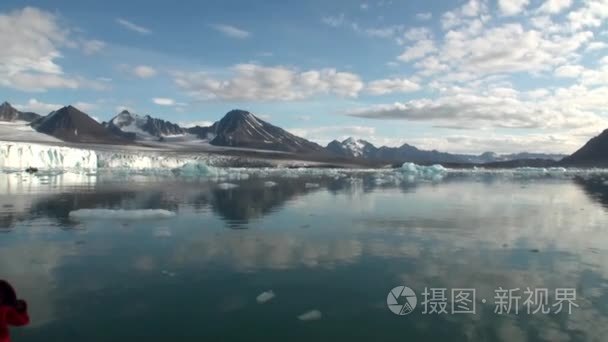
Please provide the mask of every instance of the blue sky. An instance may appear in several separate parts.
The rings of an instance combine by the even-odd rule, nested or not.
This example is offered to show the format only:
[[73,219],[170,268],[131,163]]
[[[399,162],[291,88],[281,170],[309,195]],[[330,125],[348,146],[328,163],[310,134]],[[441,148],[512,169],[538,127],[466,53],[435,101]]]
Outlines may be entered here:
[[172,1],[20,1],[4,0],[0,5],[0,84],[2,97],[21,109],[45,113],[70,103],[101,120],[108,120],[122,108],[183,124],[213,122],[234,107],[250,110],[268,121],[320,143],[352,136],[392,146],[408,143],[423,148],[455,152],[512,151],[569,152],[608,126],[608,0],[592,0],[340,1]]

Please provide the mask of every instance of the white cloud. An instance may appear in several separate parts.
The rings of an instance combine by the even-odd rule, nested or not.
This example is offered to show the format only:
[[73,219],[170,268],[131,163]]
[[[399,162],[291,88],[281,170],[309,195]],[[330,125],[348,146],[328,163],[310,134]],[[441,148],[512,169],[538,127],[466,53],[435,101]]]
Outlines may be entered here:
[[6,13],[0,13],[0,73],[0,85],[25,91],[36,92],[41,92],[51,88],[68,88],[73,89],[90,86],[94,88],[99,85],[82,78],[65,75],[61,67],[56,61],[62,57],[60,49],[71,45],[68,29],[61,27],[56,16],[51,13],[30,7]]
[[172,106],[176,104],[176,103],[173,99],[169,98],[154,98],[153,97],[152,102],[158,105],[165,106]]
[[34,98],[30,98],[26,104],[15,104],[14,107],[21,111],[29,111],[37,113],[44,115],[60,108],[64,106],[59,104],[45,103],[40,101]]
[[117,18],[116,21],[118,23],[124,27],[132,31],[142,34],[149,34],[152,32],[149,29],[122,18]]
[[544,13],[555,14],[559,13],[564,10],[568,8],[572,5],[572,0],[545,0],[545,2],[539,7],[539,11]]
[[432,13],[428,12],[421,12],[423,13],[418,13],[416,14],[416,18],[419,20],[424,20],[422,21],[430,20],[432,17]]
[[597,127],[608,126],[608,121],[594,112],[608,106],[608,87],[594,88],[588,88],[580,86],[575,86],[568,88],[559,88],[553,94],[542,99],[528,100],[513,88],[491,88],[484,91],[477,89],[457,89],[436,99],[425,98],[391,104],[377,105],[349,110],[347,114],[355,117],[417,121],[435,122],[443,126],[447,126],[472,129],[484,127],[507,128],[560,129],[569,129],[585,127]]
[[333,27],[339,27],[343,25],[346,21],[344,14],[341,14],[337,16],[327,16],[322,18],[322,22],[327,25]]
[[174,74],[175,83],[188,94],[202,100],[238,100],[261,101],[283,101],[300,100],[321,94],[333,94],[348,97],[356,97],[364,85],[359,76],[353,73],[341,72],[331,68],[316,70],[311,70],[302,72],[294,69],[281,66],[267,67],[254,64],[237,64],[232,69],[233,78],[219,79],[203,72],[178,72]]
[[421,40],[417,42],[413,45],[407,48],[401,55],[397,57],[397,59],[404,62],[408,62],[417,59],[421,58],[431,53],[436,51],[435,43],[431,40],[425,39],[426,40]]
[[97,40],[88,40],[82,42],[82,49],[85,55],[91,55],[96,53],[100,51],[105,48],[106,44],[105,42]]
[[432,39],[432,35],[431,30],[425,27],[415,27],[409,29],[404,32],[403,37],[408,40],[413,41],[418,41],[423,40]]
[[320,144],[324,145],[335,139],[342,140],[351,137],[366,139],[370,139],[375,134],[376,130],[374,127],[367,126],[347,125],[337,125],[335,126],[325,126],[301,128],[292,128],[286,129],[291,133],[297,136],[305,138],[316,142]]
[[178,123],[179,126],[187,128],[198,126],[204,127],[208,127],[212,125],[213,125],[214,122],[210,121],[202,120],[201,121],[181,122]]
[[361,5],[360,3],[360,8],[361,10],[365,10],[369,9],[369,5],[366,3],[362,3]]
[[218,24],[214,25],[211,25],[212,28],[219,32],[220,32],[225,35],[232,38],[243,39],[248,38],[251,34],[250,32],[240,29],[234,26],[222,24]]
[[[65,106],[60,104],[48,103],[42,102],[34,98],[30,98],[27,103],[23,104],[15,104],[14,107],[21,111],[29,111],[37,113],[44,115],[53,111],[61,108]],[[75,107],[85,112],[96,109],[97,105],[92,103],[84,102],[77,102],[72,104]]]
[[149,66],[144,65],[140,65],[133,68],[132,73],[136,76],[140,78],[145,79],[153,77],[157,74],[157,71],[153,68]]
[[367,86],[367,92],[373,95],[381,95],[393,93],[403,93],[416,91],[420,89],[420,85],[407,79],[401,79],[395,78],[393,79],[387,79],[377,80],[370,82]]
[[518,14],[523,11],[528,4],[529,4],[529,0],[498,0],[499,8],[503,15],[510,16]]
[[570,25],[573,30],[578,30],[591,27],[599,27],[608,16],[608,1],[604,0],[587,0],[581,7],[574,11],[572,11],[567,15],[570,22]]
[[608,48],[608,44],[604,42],[599,41],[595,41],[588,44],[586,49],[584,50],[587,52],[589,52],[601,50]]
[[585,68],[579,65],[562,65],[555,70],[554,75],[558,77],[567,78],[576,78],[582,73]]

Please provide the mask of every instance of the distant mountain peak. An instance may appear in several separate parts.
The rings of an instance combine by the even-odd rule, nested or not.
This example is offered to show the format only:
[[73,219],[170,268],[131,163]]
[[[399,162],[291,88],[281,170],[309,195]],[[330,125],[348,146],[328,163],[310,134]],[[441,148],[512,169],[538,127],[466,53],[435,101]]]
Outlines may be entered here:
[[320,146],[307,140],[294,135],[257,117],[249,111],[239,109],[235,109],[228,112],[222,119],[215,123],[212,127],[214,137],[211,141],[211,145],[250,148],[291,152],[309,153],[314,152],[322,152],[324,149]]
[[22,121],[31,122],[41,117],[40,115],[30,112],[22,112],[13,107],[9,102],[5,101],[0,105],[0,121],[7,121],[11,122],[16,121]]
[[128,110],[123,110],[113,118],[106,124],[108,128],[116,134],[120,135],[130,140],[141,139],[146,140],[163,138],[161,137],[172,135],[180,135],[186,133],[187,130],[174,123],[160,119],[154,118],[149,115],[141,115],[129,112]]
[[124,144],[126,141],[121,137],[114,134],[88,115],[72,105],[68,105],[59,109],[36,121],[31,125],[39,132],[48,134],[65,141],[88,143],[117,144]]

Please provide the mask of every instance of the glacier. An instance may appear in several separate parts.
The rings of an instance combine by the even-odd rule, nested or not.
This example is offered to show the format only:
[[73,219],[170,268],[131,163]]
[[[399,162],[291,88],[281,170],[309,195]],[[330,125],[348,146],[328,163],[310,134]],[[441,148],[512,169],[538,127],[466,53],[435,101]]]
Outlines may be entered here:
[[40,144],[13,142],[0,142],[0,168],[11,170],[24,170],[30,167],[36,168],[42,170],[72,170],[70,171],[96,170],[98,166],[98,160],[97,153],[91,150],[81,149],[59,146]]
[[[279,164],[275,167],[227,167],[230,163],[230,157],[203,153],[182,153],[145,149],[140,150],[103,146],[93,146],[89,148],[76,148],[46,143],[33,143],[0,141],[0,172],[22,172],[30,167],[38,168],[37,176],[58,174],[66,172],[88,175],[104,174],[113,175],[127,175],[131,174],[158,175],[162,177],[196,178],[205,177],[224,184],[219,187],[224,187],[231,182],[245,180],[251,177],[262,178],[272,178],[327,177],[335,179],[346,178],[353,179],[370,176],[377,185],[401,184],[411,182],[440,181],[449,176],[461,175],[473,177],[492,174],[512,178],[565,177],[584,176],[596,174],[608,175],[608,169],[582,169],[557,167],[545,168],[486,169],[482,167],[462,169],[449,169],[439,165],[424,166],[406,162],[400,167],[393,169],[336,169],[300,167],[294,168]],[[306,186],[310,188],[318,186],[312,179]],[[276,186],[275,182],[266,182],[264,186],[269,187]]]

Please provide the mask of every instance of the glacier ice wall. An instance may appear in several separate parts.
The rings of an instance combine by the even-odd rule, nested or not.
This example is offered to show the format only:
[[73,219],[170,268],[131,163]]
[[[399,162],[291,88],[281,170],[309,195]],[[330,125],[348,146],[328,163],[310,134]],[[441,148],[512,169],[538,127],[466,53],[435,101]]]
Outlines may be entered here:
[[0,142],[0,168],[7,169],[23,170],[32,167],[44,170],[76,170],[80,171],[87,170],[96,170],[98,165],[98,160],[97,153],[91,150],[40,144],[12,142]]

